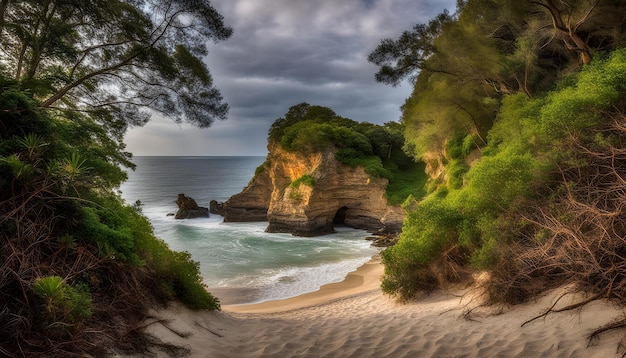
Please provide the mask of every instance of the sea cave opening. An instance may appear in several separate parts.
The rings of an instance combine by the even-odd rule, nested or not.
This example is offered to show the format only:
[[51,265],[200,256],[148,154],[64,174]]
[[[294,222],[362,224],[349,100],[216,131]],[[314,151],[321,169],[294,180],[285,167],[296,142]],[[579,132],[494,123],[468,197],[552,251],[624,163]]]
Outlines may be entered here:
[[336,225],[345,225],[345,219],[349,208],[345,206],[344,206],[340,208],[339,208],[333,220],[333,224]]

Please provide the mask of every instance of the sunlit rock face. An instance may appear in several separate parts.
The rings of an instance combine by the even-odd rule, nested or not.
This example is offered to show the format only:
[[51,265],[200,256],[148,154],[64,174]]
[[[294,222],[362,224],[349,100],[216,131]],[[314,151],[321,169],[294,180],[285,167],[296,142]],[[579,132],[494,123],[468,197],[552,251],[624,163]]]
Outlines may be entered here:
[[[258,170],[256,175],[242,192],[233,196],[224,203],[223,210],[225,221],[269,221],[267,232],[285,232],[303,236],[315,236],[333,232],[334,225],[341,224],[371,231],[397,232],[401,229],[404,213],[402,207],[386,205],[385,191],[388,181],[383,178],[372,178],[360,167],[353,168],[336,161],[333,151],[304,155],[285,151],[278,144],[270,144],[268,156],[263,170]],[[306,175],[311,176],[314,182],[304,180],[296,186],[294,182]]]

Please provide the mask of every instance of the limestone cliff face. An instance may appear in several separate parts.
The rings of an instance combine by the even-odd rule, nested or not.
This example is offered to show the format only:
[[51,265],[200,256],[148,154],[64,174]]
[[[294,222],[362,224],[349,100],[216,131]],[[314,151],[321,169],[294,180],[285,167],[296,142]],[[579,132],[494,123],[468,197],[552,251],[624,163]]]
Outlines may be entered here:
[[267,167],[264,171],[255,175],[241,193],[231,196],[222,206],[222,213],[225,222],[242,222],[267,221],[267,213],[273,188]]
[[[342,223],[352,227],[374,231],[384,231],[395,232],[400,231],[404,215],[402,207],[388,205],[384,195],[388,181],[383,178],[370,178],[363,168],[353,168],[336,161],[333,151],[328,151],[304,156],[300,154],[287,152],[278,145],[270,144],[264,171],[258,172],[245,189],[224,203],[224,213],[225,221],[269,221],[267,232],[287,232],[303,236],[311,236],[325,234],[333,231],[334,224]],[[315,183],[311,186],[304,183],[297,185],[291,184],[305,175],[312,177]]]

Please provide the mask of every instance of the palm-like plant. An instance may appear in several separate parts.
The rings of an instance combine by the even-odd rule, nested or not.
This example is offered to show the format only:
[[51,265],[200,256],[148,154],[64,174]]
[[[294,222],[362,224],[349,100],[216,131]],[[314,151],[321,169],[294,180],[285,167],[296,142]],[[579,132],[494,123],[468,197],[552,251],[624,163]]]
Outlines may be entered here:
[[87,169],[83,166],[87,159],[83,159],[77,152],[73,152],[70,157],[66,159],[64,165],[63,163],[63,168],[68,176],[70,180],[74,180],[78,176],[79,176],[84,169]]
[[54,315],[55,306],[59,304],[65,297],[65,283],[62,277],[56,276],[49,276],[36,279],[32,287],[34,293],[45,300],[47,313]]
[[28,159],[32,161],[39,157],[44,151],[44,149],[48,144],[41,135],[33,133],[29,133],[23,138],[17,139],[18,143],[25,149],[28,154]]

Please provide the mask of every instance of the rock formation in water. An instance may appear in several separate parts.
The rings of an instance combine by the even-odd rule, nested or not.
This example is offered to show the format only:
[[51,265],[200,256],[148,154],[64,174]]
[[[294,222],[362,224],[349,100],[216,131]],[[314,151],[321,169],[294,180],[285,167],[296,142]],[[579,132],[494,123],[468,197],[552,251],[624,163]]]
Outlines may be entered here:
[[356,228],[372,231],[397,232],[401,230],[404,214],[402,207],[388,205],[385,195],[388,180],[384,178],[374,178],[367,174],[362,167],[352,167],[338,161],[332,149],[308,155],[286,151],[279,144],[270,143],[267,161],[258,169],[256,174],[245,189],[225,202],[222,210],[225,222],[268,221],[267,232],[286,232],[302,236],[314,236],[333,232],[334,225],[341,224]]
[[178,199],[177,197],[176,203],[179,209],[175,216],[175,219],[186,219],[202,217],[209,217],[209,209],[205,207],[199,207],[195,200],[182,194],[178,194]]
[[223,214],[222,209],[223,211],[223,203],[215,200],[211,200],[209,204],[209,212],[212,214],[221,215]]

